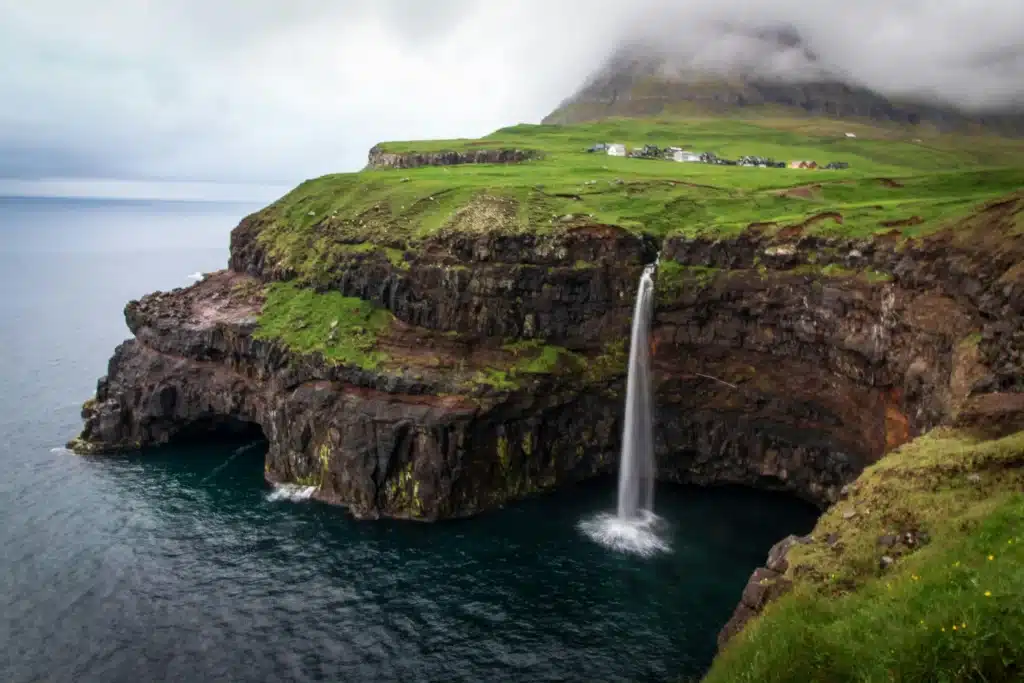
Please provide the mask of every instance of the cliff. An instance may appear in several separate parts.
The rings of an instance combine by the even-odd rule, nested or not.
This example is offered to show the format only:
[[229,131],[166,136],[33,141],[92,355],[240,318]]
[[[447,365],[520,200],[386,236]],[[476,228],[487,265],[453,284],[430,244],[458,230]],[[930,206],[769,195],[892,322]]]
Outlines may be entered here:
[[[850,172],[730,168],[587,155],[579,144],[611,129],[519,126],[476,144],[501,149],[542,149],[542,155],[481,174],[461,166],[413,168],[404,176],[387,167],[311,180],[242,222],[232,231],[229,267],[192,286],[129,301],[124,313],[133,338],[119,345],[83,414],[85,429],[69,446],[83,454],[131,450],[224,429],[257,426],[267,438],[266,480],[315,487],[315,498],[345,506],[356,516],[435,520],[475,514],[523,497],[615,470],[618,455],[630,316],[640,271],[660,254],[652,335],[658,477],[665,481],[745,485],[789,491],[833,511],[859,477],[941,428],[986,430],[985,440],[1024,429],[1024,172],[1014,167],[993,168],[1015,150],[948,146],[921,157],[899,143],[850,142]],[[761,590],[762,579],[792,581],[785,547],[753,579],[722,644],[783,590]],[[615,129],[628,135],[721,136],[721,122],[675,129],[618,122]],[[759,128],[736,126],[731,144],[757,145]],[[964,164],[954,173],[934,169],[937,155]],[[468,144],[450,141],[425,145],[427,155]],[[831,141],[794,136],[802,151]]]
[[[151,295],[127,305],[126,318],[135,339],[119,346],[87,412],[78,450],[110,451],[168,442],[182,432],[228,420],[259,424],[269,441],[267,479],[316,485],[320,499],[346,504],[359,516],[385,515],[430,519],[471,514],[513,498],[611,470],[618,452],[624,357],[632,300],[640,269],[655,256],[656,244],[608,226],[571,227],[545,238],[455,234],[430,240],[396,264],[383,252],[359,249],[343,257],[316,290],[294,287],[294,273],[279,267],[261,243],[265,213],[245,219],[233,233],[231,268],[189,288]],[[1019,344],[1024,283],[1011,270],[1021,262],[1019,251],[993,252],[938,235],[911,246],[875,241],[757,235],[755,229],[728,240],[673,238],[664,240],[654,334],[659,474],[670,481],[733,482],[790,490],[824,506],[836,500],[841,488],[886,451],[980,403],[1024,386]],[[1021,197],[1012,197],[998,210],[1009,216],[1020,210]]]
[[384,147],[377,145],[369,151],[367,169],[377,169],[416,168],[424,166],[446,166],[466,164],[493,164],[520,163],[538,158],[541,154],[532,150],[508,149],[478,149],[461,151],[411,152],[406,153],[386,151]]

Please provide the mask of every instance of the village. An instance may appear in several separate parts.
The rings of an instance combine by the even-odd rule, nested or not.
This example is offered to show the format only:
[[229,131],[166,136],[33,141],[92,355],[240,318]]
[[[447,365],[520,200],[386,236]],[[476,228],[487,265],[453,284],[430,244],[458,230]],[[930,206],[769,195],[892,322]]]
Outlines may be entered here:
[[623,143],[598,143],[586,149],[588,153],[604,153],[613,156],[647,159],[659,159],[687,163],[702,163],[715,165],[772,168],[839,170],[850,168],[847,162],[830,162],[821,166],[814,160],[777,161],[771,158],[756,156],[743,156],[736,160],[722,158],[710,152],[697,153],[674,146],[663,148],[650,144],[629,151]]

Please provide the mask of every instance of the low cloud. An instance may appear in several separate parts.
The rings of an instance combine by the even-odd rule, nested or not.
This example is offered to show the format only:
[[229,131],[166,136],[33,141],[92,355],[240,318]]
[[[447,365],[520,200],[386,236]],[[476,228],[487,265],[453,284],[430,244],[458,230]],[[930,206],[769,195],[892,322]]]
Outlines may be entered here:
[[[709,68],[739,60],[775,72],[812,77],[823,68],[891,94],[933,93],[967,108],[1021,103],[1024,78],[1024,7],[1019,0],[818,2],[725,0],[545,0],[347,0],[223,0],[97,0],[87,4],[74,0],[0,1],[0,159],[0,177],[78,176],[288,184],[323,173],[359,169],[371,144],[388,139],[482,135],[504,125],[541,119],[627,40],[674,54],[675,64]],[[801,39],[800,45],[768,54],[756,31],[775,26],[790,27]]]
[[[855,3],[842,0],[819,0],[815,4],[790,0],[769,0],[755,4],[738,0],[719,0],[687,3],[684,8],[672,3],[649,0],[629,27],[633,41],[656,47],[675,58],[673,62],[684,68],[760,64],[764,70],[781,73],[790,68],[798,78],[812,78],[819,74],[835,74],[887,94],[897,96],[927,96],[971,111],[1024,105],[1024,4],[1013,0],[861,0]],[[769,55],[764,39],[756,33],[767,27],[799,36],[802,44]]]

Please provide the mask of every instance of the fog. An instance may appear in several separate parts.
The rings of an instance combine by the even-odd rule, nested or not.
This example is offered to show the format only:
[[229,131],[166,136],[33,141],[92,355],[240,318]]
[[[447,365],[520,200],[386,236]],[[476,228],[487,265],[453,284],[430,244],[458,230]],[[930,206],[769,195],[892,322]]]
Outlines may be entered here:
[[[504,125],[539,121],[625,43],[670,55],[669,69],[718,69],[747,65],[793,79],[836,73],[889,94],[929,94],[964,107],[994,107],[1022,101],[1024,85],[1024,4],[1017,0],[846,2],[736,1],[582,0],[356,0],[218,0],[99,0],[89,3],[67,0],[0,1],[0,177],[22,179],[83,178],[289,184],[327,172],[357,170],[364,164],[368,148],[380,140],[483,135]],[[767,52],[758,30],[778,26],[800,37],[801,44]]]

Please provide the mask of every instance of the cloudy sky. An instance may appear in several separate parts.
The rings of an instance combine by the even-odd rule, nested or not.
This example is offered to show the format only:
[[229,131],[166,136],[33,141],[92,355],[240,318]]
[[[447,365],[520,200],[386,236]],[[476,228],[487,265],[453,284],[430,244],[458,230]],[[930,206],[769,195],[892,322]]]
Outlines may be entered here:
[[822,59],[867,84],[891,92],[933,92],[968,106],[993,105],[1021,95],[1024,80],[1024,4],[1021,0],[799,0],[225,0],[0,0],[0,179],[23,188],[76,180],[82,188],[113,180],[201,182],[287,186],[322,173],[360,169],[370,146],[379,140],[482,135],[504,125],[538,121],[568,95],[625,39],[672,46],[700,44],[705,58],[735,49],[717,41],[708,28],[714,20],[793,24]]

